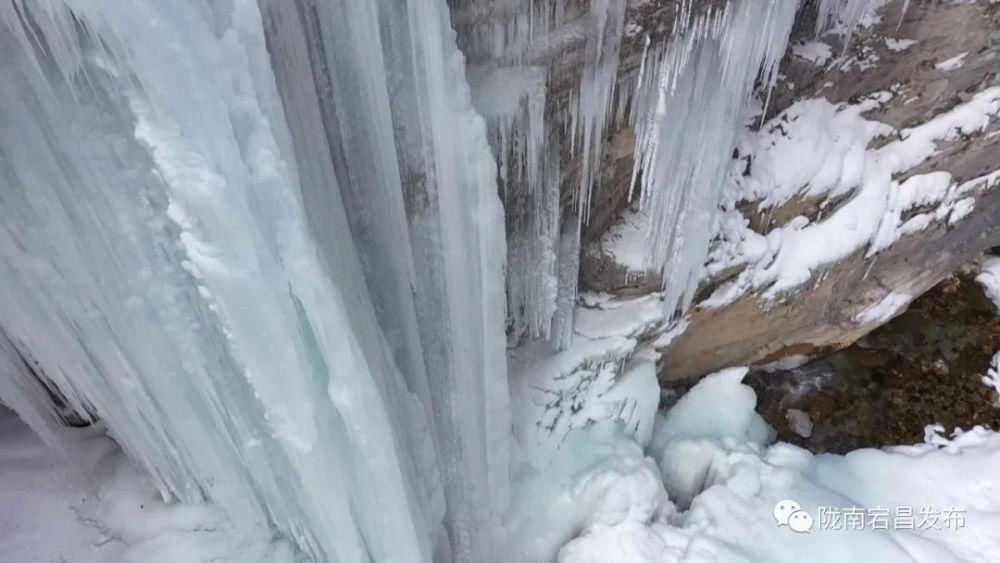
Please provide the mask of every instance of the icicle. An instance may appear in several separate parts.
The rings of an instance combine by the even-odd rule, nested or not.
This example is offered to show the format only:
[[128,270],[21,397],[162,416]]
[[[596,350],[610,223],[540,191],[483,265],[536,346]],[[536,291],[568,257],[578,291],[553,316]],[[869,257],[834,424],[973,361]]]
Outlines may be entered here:
[[[830,32],[836,33],[842,37],[844,46],[842,50],[846,51],[854,31],[860,23],[862,19],[874,5],[872,0],[817,0],[817,16],[815,33],[817,37]],[[905,14],[909,0],[904,0],[903,14]]]
[[649,263],[662,272],[668,314],[687,306],[693,297],[710,242],[704,225],[711,224],[732,151],[742,109],[754,91],[754,83],[760,76],[765,89],[774,86],[777,63],[783,54],[795,15],[796,3],[777,0],[763,2],[743,1],[727,6],[724,11],[706,13],[692,19],[684,9],[674,27],[679,32],[664,49],[650,54],[659,79],[635,95],[641,108],[637,123],[636,160],[630,197],[641,177],[641,206],[651,214],[648,237]]
[[578,219],[585,224],[589,221],[591,196],[598,182],[598,173],[604,149],[607,123],[612,110],[619,60],[620,43],[624,28],[625,0],[591,0],[584,69],[581,80],[579,104],[579,123],[581,138],[580,161],[580,186],[578,196]]
[[[560,165],[564,157],[557,149],[566,150],[582,170],[575,196],[578,221],[587,221],[591,193],[596,185],[608,127],[615,119],[622,120],[631,100],[630,95],[615,97],[620,45],[624,30],[625,0],[591,0],[583,5],[562,0],[450,0],[462,49],[476,65],[470,69],[475,106],[487,118],[507,213],[508,247],[508,328],[512,344],[536,337],[552,338],[552,327],[559,325],[558,333],[569,329],[552,319],[557,316],[565,322],[567,315],[557,315],[559,288],[565,286],[566,266],[556,258],[564,253],[559,191],[564,175]],[[580,83],[554,111],[545,93],[552,61],[566,42],[582,39],[585,61]]]
[[548,64],[538,59],[547,48],[553,28],[565,23],[567,15],[564,1],[512,0],[452,0],[453,18],[460,31],[460,43],[466,55],[477,64],[469,69],[475,108],[486,118],[492,147],[498,163],[498,173],[507,214],[508,272],[506,289],[509,335],[514,343],[523,338],[549,337],[552,317],[556,310],[557,264],[560,216],[559,193],[561,179],[560,154],[551,148],[560,146],[546,116]]
[[567,217],[564,224],[559,243],[558,268],[557,307],[552,322],[552,342],[557,349],[563,350],[569,347],[573,338],[573,331],[577,301],[578,282],[580,262],[581,222],[575,217]]

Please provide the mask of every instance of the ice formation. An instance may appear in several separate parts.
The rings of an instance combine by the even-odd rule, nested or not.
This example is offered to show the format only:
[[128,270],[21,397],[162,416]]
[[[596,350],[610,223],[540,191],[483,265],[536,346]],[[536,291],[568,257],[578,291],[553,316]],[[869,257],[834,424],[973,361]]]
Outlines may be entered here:
[[[46,442],[74,456],[63,422],[99,419],[167,500],[202,504],[200,515],[235,527],[234,536],[276,540],[252,549],[321,561],[616,561],[637,554],[740,552],[745,539],[689,546],[728,509],[755,515],[754,492],[769,501],[782,489],[754,474],[821,471],[830,464],[780,445],[765,447],[768,436],[738,369],[714,376],[690,393],[657,426],[656,352],[688,326],[670,318],[690,302],[702,270],[735,147],[753,97],[772,88],[799,3],[781,0],[735,1],[705,7],[683,0],[667,42],[644,50],[637,75],[621,78],[622,37],[643,32],[626,26],[626,0],[230,0],[226,2],[134,0],[15,0],[0,7],[0,371],[0,395]],[[755,173],[740,187],[774,205],[805,183],[820,194],[858,193],[868,227],[836,250],[883,245],[932,221],[958,221],[972,209],[966,191],[998,182],[993,175],[958,184],[938,172],[892,181],[932,153],[938,140],[985,127],[1000,101],[994,88],[940,118],[909,130],[874,154],[865,145],[885,128],[861,118],[862,109],[803,102],[787,110],[829,124],[818,142],[837,157],[782,170],[757,146]],[[635,207],[610,234],[614,256],[634,273],[661,273],[664,293],[629,300],[578,292],[581,246],[600,181],[608,132],[625,121],[636,125]],[[848,218],[821,227],[804,218],[768,240],[735,228],[748,269],[739,289],[796,287],[829,255],[801,261],[800,250]],[[878,1],[819,1],[817,31],[849,34]],[[558,55],[571,43],[583,54],[564,98],[548,95]],[[898,294],[867,314],[877,321],[903,304]],[[697,413],[718,400],[733,407],[710,421]],[[902,222],[903,211],[938,203],[932,214]],[[877,178],[862,177],[867,158],[884,163]],[[830,55],[818,42],[799,54],[818,60]],[[513,345],[509,382],[505,343]]]
[[666,306],[671,313],[676,307],[687,308],[701,275],[701,267],[709,249],[709,230],[699,227],[713,222],[738,132],[758,76],[766,89],[772,87],[776,78],[776,66],[785,52],[796,9],[795,2],[768,1],[727,4],[724,9],[697,14],[688,7],[675,24],[675,38],[663,48],[650,52],[643,66],[649,77],[639,84],[634,184],[638,181],[642,205],[651,216],[647,237],[648,262],[663,275]]
[[[531,0],[452,0],[453,20],[459,32],[462,49],[470,58],[469,78],[475,107],[487,120],[490,141],[497,159],[499,179],[507,218],[508,250],[507,304],[510,337],[514,343],[534,338],[546,339],[565,349],[570,341],[576,296],[581,227],[588,220],[591,191],[597,187],[606,129],[615,113],[613,107],[626,2],[622,0],[592,0],[583,3]],[[547,86],[558,65],[559,47],[579,44],[585,58],[578,84],[567,99],[551,99]],[[565,155],[581,169],[574,213],[561,213],[560,192],[566,177],[563,162]]]
[[819,36],[827,32],[837,33],[844,38],[844,48],[845,52],[851,36],[871,5],[879,2],[870,0],[819,0],[817,4],[816,35]]
[[[559,473],[577,476],[566,483],[537,509],[547,511],[553,536],[538,536],[533,552],[555,551],[561,563],[645,562],[846,561],[863,552],[868,560],[890,562],[995,562],[1000,548],[993,532],[999,518],[990,507],[997,503],[995,465],[1000,457],[1000,434],[979,427],[946,435],[941,427],[928,426],[926,442],[918,445],[856,450],[845,455],[815,454],[786,443],[772,443],[765,423],[754,411],[754,392],[739,382],[745,370],[732,369],[704,378],[657,422],[652,445],[646,452],[608,427],[596,426],[569,436],[578,457],[560,460]],[[775,525],[774,507],[788,499],[812,515],[813,527],[803,534]],[[562,542],[559,530],[580,530],[570,542]]]
[[51,442],[59,445],[57,402],[82,419],[99,417],[122,446],[151,476],[165,498],[213,502],[242,528],[290,539],[306,556],[323,561],[488,561],[496,557],[509,480],[503,277],[505,255],[502,213],[484,123],[472,109],[461,56],[443,2],[377,3],[373,1],[261,2],[71,2],[11,2],[0,8],[0,164],[3,170],[0,251],[3,398]]

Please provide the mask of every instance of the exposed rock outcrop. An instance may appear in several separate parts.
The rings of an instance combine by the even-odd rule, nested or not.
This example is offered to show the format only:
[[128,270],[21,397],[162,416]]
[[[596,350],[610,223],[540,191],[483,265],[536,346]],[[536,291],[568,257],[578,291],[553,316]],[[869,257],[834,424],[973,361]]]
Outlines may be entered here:
[[908,310],[845,349],[799,367],[776,366],[751,374],[746,381],[759,393],[758,410],[778,432],[779,439],[816,451],[841,453],[859,448],[922,442],[928,423],[940,424],[945,434],[979,425],[997,428],[1000,424],[997,389],[984,384],[984,377],[993,369],[991,362],[1000,345],[1000,316],[972,275],[975,269],[947,279],[914,301]]

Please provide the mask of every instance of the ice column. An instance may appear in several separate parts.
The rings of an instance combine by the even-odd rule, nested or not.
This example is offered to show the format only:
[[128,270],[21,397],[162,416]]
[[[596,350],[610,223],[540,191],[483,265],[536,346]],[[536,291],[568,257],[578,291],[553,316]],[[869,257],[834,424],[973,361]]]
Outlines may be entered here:
[[[496,165],[487,143],[484,121],[473,111],[463,65],[443,2],[412,1],[403,3],[348,0],[289,2],[261,0],[269,47],[297,155],[309,223],[329,261],[336,262],[342,236],[355,237],[366,284],[375,300],[379,325],[402,368],[428,398],[417,404],[430,418],[447,502],[446,524],[457,561],[489,561],[503,553],[496,545],[507,494],[509,421],[505,355],[503,274],[506,254],[502,213],[495,180]],[[350,235],[330,231],[330,225],[349,224]]]
[[56,445],[60,416],[99,417],[131,457],[145,468],[166,498],[217,503],[238,525],[289,538],[315,561],[491,561],[504,552],[497,547],[507,493],[509,421],[504,351],[503,220],[484,124],[473,109],[444,2],[355,0],[202,2],[17,0],[0,7],[0,337],[0,396]]

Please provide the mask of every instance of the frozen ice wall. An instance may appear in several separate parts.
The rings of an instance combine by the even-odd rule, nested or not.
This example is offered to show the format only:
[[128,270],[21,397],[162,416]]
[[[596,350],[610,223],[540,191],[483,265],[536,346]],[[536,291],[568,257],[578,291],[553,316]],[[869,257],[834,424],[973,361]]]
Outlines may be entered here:
[[509,421],[504,350],[503,219],[483,122],[473,110],[444,2],[354,0],[227,2],[131,0],[18,0],[0,7],[0,340],[0,395],[57,447],[61,417],[99,418],[168,498],[218,503],[238,525],[291,538],[308,557],[318,561],[489,561],[495,559],[507,494]]
[[496,556],[491,546],[505,500],[508,477],[507,442],[509,431],[505,362],[503,273],[505,253],[502,214],[495,181],[495,165],[486,141],[484,124],[471,108],[462,59],[455,46],[446,11],[435,3],[362,3],[347,1],[306,3],[299,7],[283,2],[263,2],[267,34],[298,157],[309,220],[328,260],[335,261],[340,249],[338,234],[325,234],[345,216],[357,240],[366,283],[376,298],[378,319],[400,365],[428,398],[420,403],[434,427],[448,507],[447,522],[457,560],[487,561]]

